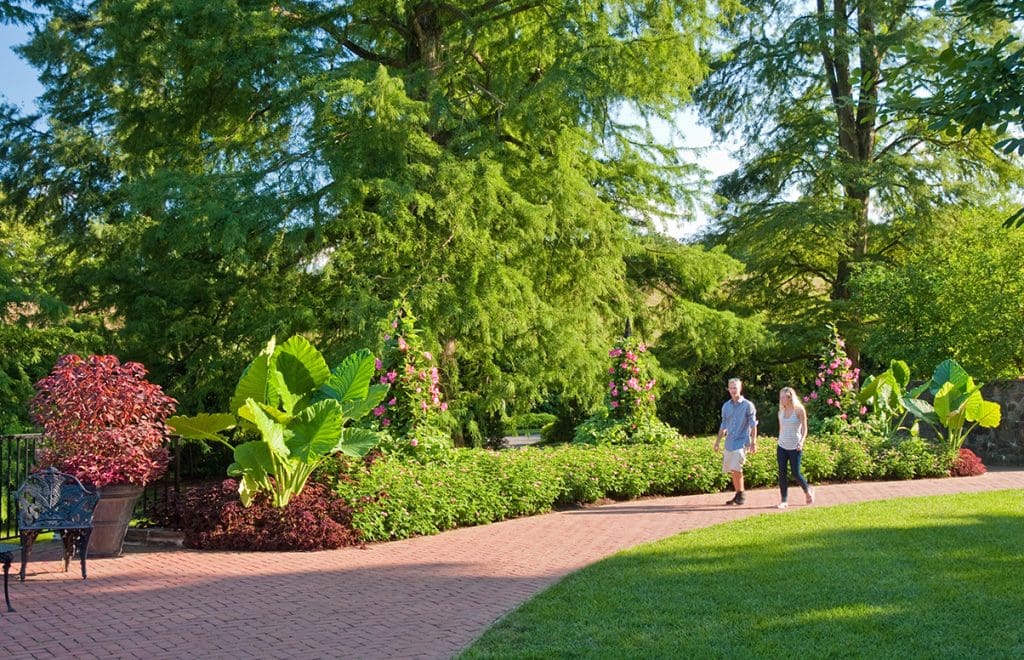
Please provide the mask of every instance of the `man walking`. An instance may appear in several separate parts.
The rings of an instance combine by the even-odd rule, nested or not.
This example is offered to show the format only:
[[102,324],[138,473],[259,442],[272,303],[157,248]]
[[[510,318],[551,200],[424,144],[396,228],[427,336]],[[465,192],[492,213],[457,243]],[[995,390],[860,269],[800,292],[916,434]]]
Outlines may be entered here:
[[722,419],[714,447],[715,452],[719,451],[722,438],[726,437],[723,458],[723,472],[731,475],[735,496],[725,504],[730,505],[741,505],[745,503],[743,468],[748,445],[750,454],[756,453],[757,422],[755,405],[742,396],[742,384],[739,378],[733,378],[728,381],[729,400],[722,405]]

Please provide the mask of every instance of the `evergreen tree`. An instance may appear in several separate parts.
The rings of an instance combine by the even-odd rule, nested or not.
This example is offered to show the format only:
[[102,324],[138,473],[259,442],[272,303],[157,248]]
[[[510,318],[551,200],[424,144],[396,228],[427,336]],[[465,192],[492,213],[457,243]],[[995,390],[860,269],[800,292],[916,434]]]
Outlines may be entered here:
[[33,139],[31,166],[19,180],[20,191],[45,198],[35,213],[62,242],[75,275],[61,279],[60,295],[82,312],[106,315],[125,359],[142,359],[185,409],[214,406],[247,354],[273,334],[304,332],[339,355],[372,342],[393,301],[405,296],[440,350],[438,363],[464,421],[496,418],[511,401],[526,405],[555,393],[580,400],[599,398],[603,355],[629,304],[622,261],[641,230],[686,199],[685,168],[645,127],[617,119],[627,105],[642,117],[670,118],[705,73],[698,49],[713,23],[704,4],[683,2],[434,1],[192,0],[57,0],[46,4],[23,56],[40,71],[48,129]]

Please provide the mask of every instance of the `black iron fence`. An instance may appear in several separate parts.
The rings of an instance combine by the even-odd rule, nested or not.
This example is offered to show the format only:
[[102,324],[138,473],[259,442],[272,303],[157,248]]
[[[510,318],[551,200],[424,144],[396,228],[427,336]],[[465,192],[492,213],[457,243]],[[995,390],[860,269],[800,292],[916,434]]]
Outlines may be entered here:
[[[169,506],[183,487],[193,483],[222,479],[231,456],[219,447],[206,447],[198,443],[184,441],[177,437],[171,437],[168,441],[168,448],[171,458],[168,470],[161,479],[147,486],[136,507],[135,516],[177,527],[175,507]],[[14,493],[37,464],[37,451],[42,445],[41,435],[37,434],[0,435],[0,540],[18,536]]]

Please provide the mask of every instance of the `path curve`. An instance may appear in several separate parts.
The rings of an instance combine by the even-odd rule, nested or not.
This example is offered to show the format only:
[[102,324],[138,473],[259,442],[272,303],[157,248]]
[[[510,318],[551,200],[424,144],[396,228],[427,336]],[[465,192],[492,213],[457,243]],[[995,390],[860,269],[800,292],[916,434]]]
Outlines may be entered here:
[[[0,657],[20,659],[37,658],[449,658],[477,638],[494,621],[565,575],[621,550],[689,530],[760,514],[788,515],[775,509],[775,489],[750,490],[745,507],[725,507],[726,494],[652,498],[518,519],[402,541],[313,553],[247,553],[141,549],[116,559],[90,559],[88,582],[81,581],[74,571],[62,574],[57,559],[30,562],[28,581],[10,583],[16,613],[0,613]],[[819,485],[817,506],[903,497],[1024,488],[1024,469],[994,470],[980,477]],[[790,512],[803,507],[793,502]]]

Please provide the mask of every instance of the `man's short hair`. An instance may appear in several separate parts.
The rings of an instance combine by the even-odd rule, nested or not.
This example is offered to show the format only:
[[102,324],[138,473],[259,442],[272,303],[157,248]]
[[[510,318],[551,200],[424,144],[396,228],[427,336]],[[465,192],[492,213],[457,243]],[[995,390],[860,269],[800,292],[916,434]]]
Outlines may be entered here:
[[728,381],[727,385],[731,385],[734,383],[738,384],[738,385],[742,386],[742,382],[740,378],[730,378]]

